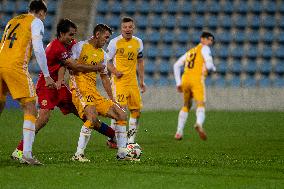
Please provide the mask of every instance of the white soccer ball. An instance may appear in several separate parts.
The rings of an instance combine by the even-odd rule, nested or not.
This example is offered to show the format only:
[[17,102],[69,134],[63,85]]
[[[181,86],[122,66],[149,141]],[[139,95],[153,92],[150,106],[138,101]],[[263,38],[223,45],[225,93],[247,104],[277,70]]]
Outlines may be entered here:
[[130,143],[132,144],[127,144],[127,147],[126,147],[128,151],[128,156],[132,157],[130,158],[140,159],[140,158],[142,154],[142,150],[139,144],[135,143]]

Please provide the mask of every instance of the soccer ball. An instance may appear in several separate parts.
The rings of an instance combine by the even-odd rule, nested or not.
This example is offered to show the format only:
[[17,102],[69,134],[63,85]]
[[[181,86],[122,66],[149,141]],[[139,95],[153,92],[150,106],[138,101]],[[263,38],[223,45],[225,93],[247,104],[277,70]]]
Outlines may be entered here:
[[142,150],[139,144],[135,143],[131,143],[126,145],[128,146],[126,147],[128,152],[128,156],[135,159],[139,159],[139,161],[142,154]]

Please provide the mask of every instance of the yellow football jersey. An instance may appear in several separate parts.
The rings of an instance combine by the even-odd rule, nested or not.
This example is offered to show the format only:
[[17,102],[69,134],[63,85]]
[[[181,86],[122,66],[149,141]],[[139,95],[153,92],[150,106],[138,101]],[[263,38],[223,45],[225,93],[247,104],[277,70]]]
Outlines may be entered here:
[[32,39],[31,30],[31,24],[35,17],[30,14],[23,14],[18,16],[17,16],[10,20],[7,24],[4,31],[0,46],[0,67],[4,68],[15,69],[21,69],[26,68],[31,56],[32,48],[31,37]]
[[203,58],[201,50],[202,50],[202,44],[198,44],[198,45],[191,49],[186,53],[186,59],[184,68],[184,72],[183,77],[198,79],[198,80],[202,77],[206,76],[207,74],[207,72],[204,58]]
[[125,85],[138,85],[136,70],[138,59],[139,58],[143,56],[142,52],[143,48],[143,45],[142,40],[134,36],[133,36],[131,40],[127,40],[121,35],[111,40],[107,49],[108,53],[108,57],[109,59],[113,59],[113,63],[117,70],[123,73],[123,77],[119,79],[115,78],[114,77],[114,81],[116,84]]
[[[106,66],[106,62],[107,60],[105,51],[101,48],[96,49],[87,41],[81,41],[74,45],[72,49],[72,53],[73,53],[72,57],[73,59],[77,59],[77,62],[81,64],[91,64],[93,65],[98,64],[102,64]],[[85,84],[86,88],[96,86],[96,80],[97,74],[96,72],[92,72],[86,73],[79,72],[74,75],[76,82],[76,83],[80,83],[80,87],[84,86]],[[107,74],[107,66],[104,71],[105,74]],[[71,85],[71,87],[76,88],[76,87]]]

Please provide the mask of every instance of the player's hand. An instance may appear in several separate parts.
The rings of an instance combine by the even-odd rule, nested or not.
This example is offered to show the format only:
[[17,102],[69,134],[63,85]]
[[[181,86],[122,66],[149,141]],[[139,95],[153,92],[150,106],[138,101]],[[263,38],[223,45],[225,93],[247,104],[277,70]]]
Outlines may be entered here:
[[94,66],[94,71],[97,72],[102,72],[103,73],[105,69],[105,65],[101,64],[97,64],[95,65]]
[[147,87],[145,83],[143,82],[140,83],[140,87],[141,93],[147,92],[146,91],[146,87]]
[[57,91],[58,90],[62,87],[61,86],[65,84],[65,81],[63,80],[59,81],[57,81],[56,84]]
[[113,74],[119,79],[123,76],[123,73],[119,71],[117,71]]
[[49,76],[47,77],[45,77],[45,86],[46,86],[50,88],[56,88],[56,84],[53,79]]
[[180,85],[178,86],[177,87],[177,91],[180,93],[184,92],[182,90],[182,86]]

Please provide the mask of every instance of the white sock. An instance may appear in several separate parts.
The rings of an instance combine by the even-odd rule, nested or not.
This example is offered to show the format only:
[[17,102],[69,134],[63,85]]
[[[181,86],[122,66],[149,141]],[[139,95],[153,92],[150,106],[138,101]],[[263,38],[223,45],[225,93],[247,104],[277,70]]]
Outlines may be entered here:
[[29,120],[24,120],[23,127],[23,155],[27,158],[32,158],[32,146],[34,141],[35,135],[35,123],[34,123]]
[[138,131],[138,120],[135,118],[131,118],[130,116],[129,123],[129,131],[132,130],[133,130],[133,134],[134,133],[131,137],[128,138],[128,143],[134,143],[137,131]]
[[188,112],[186,112],[182,110],[180,110],[178,118],[178,120],[177,133],[183,135],[183,133],[184,127],[188,117]]
[[90,129],[86,127],[83,125],[81,129],[80,136],[78,141],[77,152],[76,151],[75,155],[84,154],[84,151],[87,145],[91,135],[92,129]]
[[125,148],[127,144],[127,136],[126,127],[125,125],[121,126],[123,125],[116,125],[115,133],[117,141],[117,144],[118,148]]
[[[111,122],[110,127],[114,130],[115,130],[116,120],[115,119],[111,119]],[[108,137],[108,140],[110,140],[112,139]]]
[[196,123],[202,127],[203,124],[205,119],[205,108],[203,107],[198,107],[196,110]]

